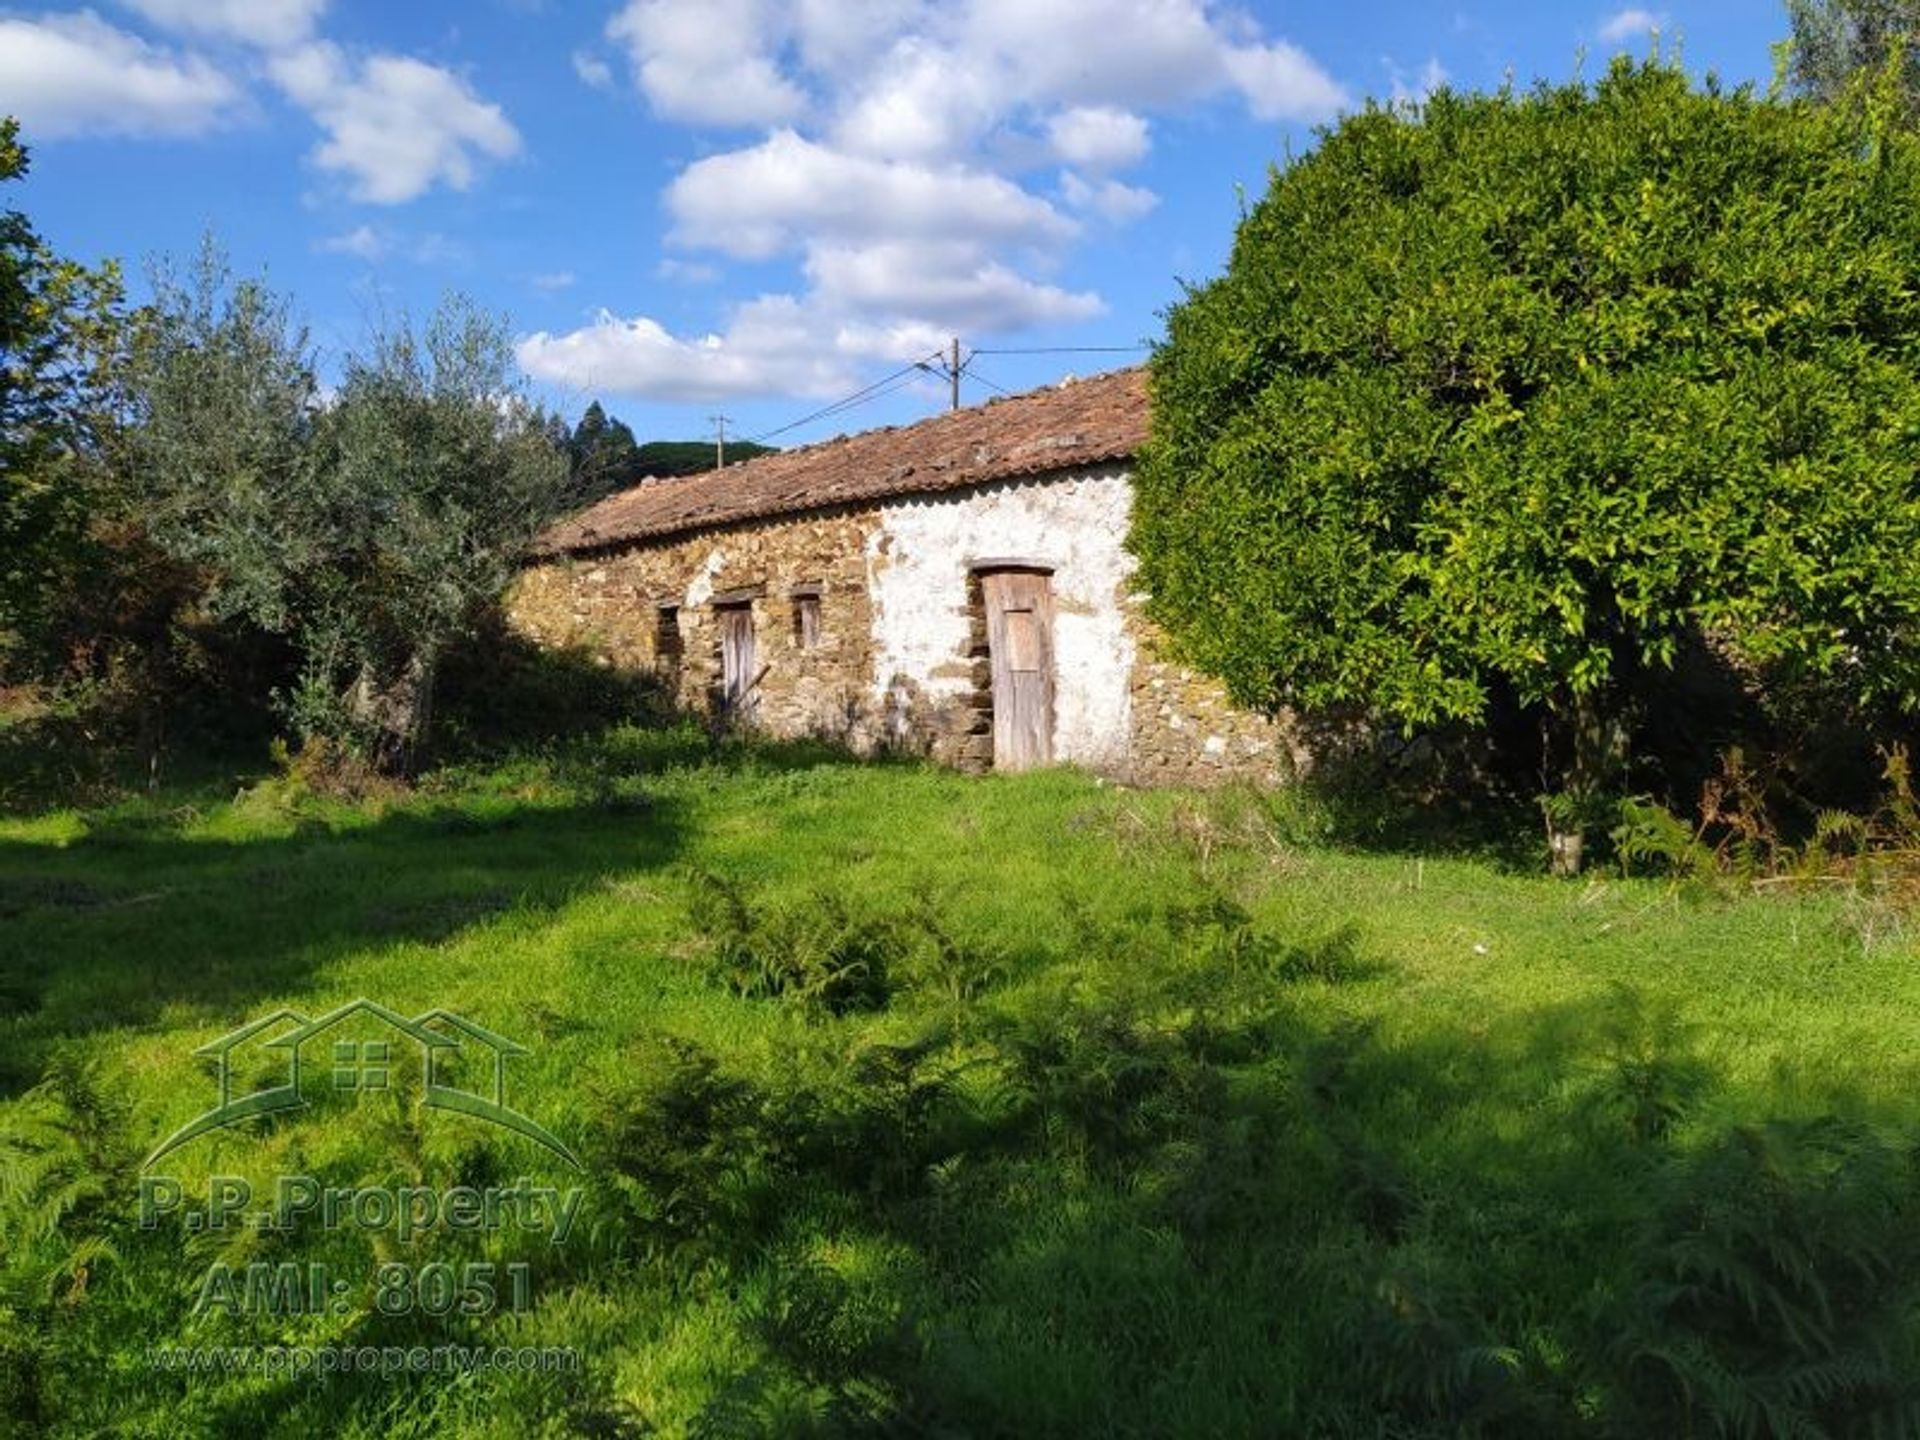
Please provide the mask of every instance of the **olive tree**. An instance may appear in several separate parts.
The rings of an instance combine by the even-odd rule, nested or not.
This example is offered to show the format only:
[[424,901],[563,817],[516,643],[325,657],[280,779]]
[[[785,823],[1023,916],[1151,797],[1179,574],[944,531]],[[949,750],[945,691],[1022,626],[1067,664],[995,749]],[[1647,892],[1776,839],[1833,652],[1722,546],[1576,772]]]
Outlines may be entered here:
[[344,521],[334,534],[322,609],[341,619],[357,668],[348,703],[353,722],[375,738],[382,762],[402,769],[429,724],[434,671],[445,650],[497,602],[538,529],[563,505],[569,486],[568,456],[554,443],[546,418],[520,389],[505,322],[458,296],[444,302],[419,336],[404,327],[377,338],[365,356],[350,358],[336,403],[324,416],[330,509]]
[[1253,706],[1360,707],[1401,726],[1484,721],[1500,695],[1537,715],[1550,740],[1549,836],[1560,868],[1577,868],[1581,818],[1616,779],[1633,737],[1626,685],[1669,668],[1684,645],[1701,642],[1755,676],[1819,678],[1867,701],[1914,709],[1920,685],[1920,144],[1872,105],[1826,106],[1692,85],[1675,67],[1619,60],[1598,83],[1434,96],[1422,109],[1368,107],[1281,170],[1240,226],[1225,274],[1185,293],[1152,360],[1153,430],[1141,464],[1132,539],[1156,615],[1179,650]]
[[385,769],[410,767],[430,721],[433,674],[441,657],[499,597],[530,540],[564,495],[568,468],[545,419],[520,390],[504,321],[455,296],[445,302],[420,333],[403,324],[347,358],[337,391],[324,390],[308,340],[283,301],[257,280],[234,281],[211,249],[184,279],[162,272],[133,353],[127,462],[147,492],[150,527],[161,545],[211,576],[210,605],[292,639],[302,672],[286,706],[301,736],[330,735],[362,743]]
[[1832,100],[1845,96],[1861,76],[1891,68],[1898,105],[1910,120],[1920,113],[1920,0],[1786,0],[1791,32],[1786,52],[1788,73],[1797,89],[1814,98]]

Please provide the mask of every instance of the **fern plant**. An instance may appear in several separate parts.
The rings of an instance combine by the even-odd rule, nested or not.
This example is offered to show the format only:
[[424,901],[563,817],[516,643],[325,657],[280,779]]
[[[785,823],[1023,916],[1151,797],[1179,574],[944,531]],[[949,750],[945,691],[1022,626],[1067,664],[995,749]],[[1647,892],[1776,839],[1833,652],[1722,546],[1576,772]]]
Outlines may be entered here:
[[1825,1117],[1738,1127],[1694,1158],[1667,1169],[1657,1212],[1636,1248],[1638,1283],[1619,1328],[1621,1420],[1648,1434],[1717,1434],[1736,1437],[1913,1434],[1920,1419],[1920,1253],[1912,1234],[1913,1159],[1859,1123]]

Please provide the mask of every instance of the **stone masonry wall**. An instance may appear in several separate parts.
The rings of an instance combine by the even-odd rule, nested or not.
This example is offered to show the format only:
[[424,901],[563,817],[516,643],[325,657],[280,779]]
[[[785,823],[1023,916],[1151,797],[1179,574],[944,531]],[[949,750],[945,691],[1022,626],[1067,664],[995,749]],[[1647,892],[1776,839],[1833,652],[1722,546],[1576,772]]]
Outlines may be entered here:
[[1146,785],[1210,785],[1240,780],[1265,785],[1286,783],[1304,774],[1311,762],[1289,717],[1271,718],[1232,706],[1219,682],[1160,657],[1165,643],[1157,628],[1139,612],[1140,596],[1129,603],[1130,627],[1138,648],[1131,679],[1132,732],[1127,776],[1134,783]]
[[[523,572],[508,602],[518,630],[542,644],[588,647],[609,664],[661,674],[684,707],[702,712],[715,706],[721,674],[715,601],[751,591],[757,665],[766,669],[755,695],[754,727],[778,737],[821,736],[866,752],[884,748],[918,753],[974,771],[991,763],[991,685],[979,588],[969,565],[987,558],[1031,560],[1053,566],[1056,656],[1055,757],[1135,784],[1284,783],[1306,763],[1291,724],[1234,709],[1217,683],[1171,662],[1133,587],[1134,562],[1123,548],[1132,486],[1123,468],[1088,471],[943,495],[910,496],[869,507],[741,523],[678,539],[543,563]],[[818,644],[800,646],[791,591],[819,587]],[[680,653],[662,642],[661,606],[670,606]]]
[[[872,511],[798,517],[534,566],[523,572],[509,598],[508,613],[517,630],[544,645],[585,647],[616,666],[658,673],[684,708],[705,712],[714,706],[721,679],[718,625],[712,597],[757,588],[762,593],[751,601],[757,662],[766,672],[754,696],[756,727],[782,737],[816,735],[870,749],[870,678],[873,667],[872,613],[863,540],[876,523]],[[810,649],[799,646],[793,588],[819,586],[818,642]],[[662,643],[662,606],[671,606],[681,653]]]

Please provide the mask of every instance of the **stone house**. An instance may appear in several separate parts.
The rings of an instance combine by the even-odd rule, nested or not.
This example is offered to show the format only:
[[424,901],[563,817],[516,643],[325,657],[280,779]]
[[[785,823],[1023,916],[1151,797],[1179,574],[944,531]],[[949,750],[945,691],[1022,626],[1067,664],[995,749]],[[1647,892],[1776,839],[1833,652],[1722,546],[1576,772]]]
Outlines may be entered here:
[[1064,762],[1136,782],[1285,778],[1301,761],[1288,725],[1232,708],[1218,685],[1166,660],[1131,582],[1136,563],[1126,549],[1133,457],[1148,433],[1145,371],[1133,368],[742,463],[715,473],[641,483],[549,529],[508,600],[518,631],[544,644],[588,647],[608,664],[653,670],[681,703],[777,737],[826,736],[860,751],[907,750],[975,771]]

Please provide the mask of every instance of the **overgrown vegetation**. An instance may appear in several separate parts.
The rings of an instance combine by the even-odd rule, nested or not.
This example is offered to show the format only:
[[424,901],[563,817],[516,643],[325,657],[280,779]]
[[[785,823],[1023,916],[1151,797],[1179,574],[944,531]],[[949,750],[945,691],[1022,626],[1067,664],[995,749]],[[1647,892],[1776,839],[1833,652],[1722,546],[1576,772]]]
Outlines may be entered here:
[[[8,1414],[40,1433],[783,1433],[1733,1435],[1910,1433],[1920,1420],[1916,990],[1910,952],[1827,889],[1689,893],[1655,878],[1565,887],[1472,859],[1327,850],[1301,796],[1134,794],[1061,773],[979,782],[905,765],[864,767],[677,730],[624,729],[342,800],[285,778],[0,821],[0,1376]],[[512,1094],[584,1158],[575,1178],[508,1134],[374,1095],[200,1141],[178,1153],[182,1180],[308,1172],[333,1185],[542,1177],[586,1187],[578,1228],[564,1246],[524,1237],[203,1234],[135,1223],[138,1160],[212,1093],[193,1047],[283,1003],[309,1013],[362,994],[412,1013],[442,1004],[525,1043]],[[192,1313],[210,1264],[321,1260],[352,1276],[391,1258],[530,1264],[537,1300],[518,1318],[386,1316],[369,1303],[291,1319]],[[273,1379],[153,1370],[149,1345],[441,1343],[578,1346],[578,1374]]]
[[[1225,680],[1242,703],[1363,710],[1387,725],[1467,724],[1507,741],[1505,768],[1545,776],[1547,826],[1562,870],[1578,869],[1586,830],[1646,780],[1632,762],[1688,735],[1707,756],[1817,712],[1827,744],[1848,733],[1898,739],[1920,698],[1920,505],[1913,488],[1920,389],[1911,361],[1920,328],[1910,277],[1920,263],[1920,142],[1886,97],[1894,75],[1856,77],[1849,104],[1782,101],[1690,82],[1676,64],[1619,60],[1598,83],[1435,95],[1419,108],[1370,106],[1285,167],[1241,224],[1227,271],[1176,304],[1152,369],[1153,436],[1142,464],[1133,538],[1154,610],[1189,657]],[[1698,770],[1673,776],[1664,799],[1690,805]]]
[[146,525],[162,550],[206,575],[208,606],[289,641],[299,668],[284,705],[295,735],[362,748],[380,769],[405,774],[426,738],[439,664],[497,603],[532,538],[562,502],[567,468],[516,376],[504,321],[451,297],[418,333],[403,325],[375,338],[365,353],[347,357],[338,393],[322,405],[315,360],[283,301],[254,281],[234,282],[210,251],[183,281],[160,275],[156,299],[136,341],[130,368],[126,463],[141,477]]
[[[61,749],[71,730],[87,737],[99,778],[130,756],[156,781],[175,732],[197,730],[201,752],[244,734],[258,743],[269,725],[399,776],[424,760],[440,663],[485,626],[533,536],[567,501],[569,461],[513,367],[505,320],[451,295],[423,325],[397,321],[333,363],[331,386],[288,300],[254,279],[235,279],[212,240],[184,271],[156,261],[147,304],[128,309],[114,268],[91,272],[50,254],[21,214],[4,211],[0,225],[0,728],[0,748]],[[27,154],[10,119],[0,130],[0,183],[24,174]]]

